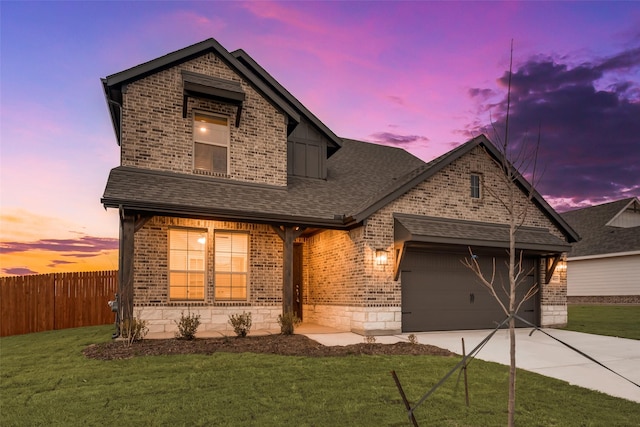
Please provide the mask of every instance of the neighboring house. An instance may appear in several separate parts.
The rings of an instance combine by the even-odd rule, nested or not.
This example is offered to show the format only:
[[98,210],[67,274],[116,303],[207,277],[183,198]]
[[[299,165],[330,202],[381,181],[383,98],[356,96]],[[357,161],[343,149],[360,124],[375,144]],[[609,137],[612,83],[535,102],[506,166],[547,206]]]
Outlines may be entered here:
[[[148,320],[151,331],[172,331],[182,311],[198,312],[205,330],[226,330],[229,314],[251,311],[255,329],[277,329],[277,316],[292,310],[305,321],[363,334],[388,334],[406,331],[491,328],[506,316],[461,262],[472,245],[486,269],[496,256],[499,276],[504,277],[505,250],[508,246],[507,217],[500,203],[483,191],[488,185],[498,192],[505,188],[498,178],[500,154],[485,136],[479,136],[428,164],[401,149],[339,138],[241,49],[230,53],[214,40],[210,39],[102,79],[121,154],[121,165],[111,170],[101,203],[120,212],[120,303],[124,317],[135,315]],[[515,184],[523,190],[519,204],[532,204],[518,242],[526,265],[532,268],[528,284],[541,283],[537,296],[529,301],[521,314],[538,325],[566,324],[566,277],[550,281],[557,261],[579,237],[536,192],[530,202],[524,192],[531,186],[521,177]]]
[[640,303],[640,202],[636,196],[618,201],[562,213],[562,217],[580,234],[582,240],[574,245],[567,258],[568,292],[569,302]]

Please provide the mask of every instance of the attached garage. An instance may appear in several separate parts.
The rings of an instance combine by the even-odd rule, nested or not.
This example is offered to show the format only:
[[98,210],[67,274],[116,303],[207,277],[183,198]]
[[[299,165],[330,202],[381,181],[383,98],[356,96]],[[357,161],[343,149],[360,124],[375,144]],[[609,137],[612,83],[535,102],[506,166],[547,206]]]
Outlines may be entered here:
[[[463,265],[462,261],[470,256],[468,248],[472,248],[485,277],[491,278],[495,259],[495,286],[504,304],[508,307],[508,259],[509,233],[506,225],[410,215],[395,214],[394,245],[397,262],[395,275],[401,279],[402,332],[477,329],[493,329],[507,317],[499,304],[470,269]],[[522,227],[516,234],[516,248],[523,253],[522,267],[525,277],[517,289],[519,302],[529,289],[540,284],[540,262],[555,258],[568,249],[568,245],[544,228]],[[540,300],[538,294],[525,302],[518,313],[520,317],[536,325],[540,323]],[[518,321],[516,326],[527,326],[524,322]],[[545,275],[550,277],[551,270]]]
[[[402,293],[402,332],[474,329],[489,329],[494,328],[505,319],[506,315],[496,300],[480,282],[471,270],[462,265],[462,260],[470,255],[462,250],[450,252],[436,252],[411,249],[405,255],[401,271]],[[487,277],[491,277],[494,257],[496,269],[495,283],[500,292],[502,301],[508,308],[508,297],[501,288],[509,289],[508,276],[508,258],[503,255],[476,251],[481,268]],[[526,257],[523,261],[523,268],[528,274],[518,289],[519,297],[523,297],[526,293],[537,281],[535,277],[535,259]],[[538,324],[538,301],[535,296],[524,303],[518,315],[534,324]],[[521,321],[518,326],[524,326]]]

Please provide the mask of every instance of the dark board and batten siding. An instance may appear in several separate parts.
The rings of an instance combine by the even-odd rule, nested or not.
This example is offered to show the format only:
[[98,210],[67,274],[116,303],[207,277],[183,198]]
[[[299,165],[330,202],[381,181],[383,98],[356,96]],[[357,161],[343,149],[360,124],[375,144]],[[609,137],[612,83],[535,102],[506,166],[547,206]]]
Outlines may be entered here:
[[327,140],[315,129],[307,122],[303,120],[296,128],[288,138],[288,174],[290,175],[314,178],[326,179]]

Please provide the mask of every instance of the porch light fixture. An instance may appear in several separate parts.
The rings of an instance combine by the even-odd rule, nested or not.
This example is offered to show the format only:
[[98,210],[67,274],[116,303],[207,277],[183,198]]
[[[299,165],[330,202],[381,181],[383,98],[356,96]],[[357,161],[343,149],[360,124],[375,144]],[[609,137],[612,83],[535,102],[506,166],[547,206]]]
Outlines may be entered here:
[[197,241],[200,244],[205,244],[206,242],[206,237],[202,236],[198,238]]
[[377,265],[387,265],[388,261],[388,253],[386,250],[382,249],[376,249],[375,252],[375,260]]
[[567,262],[565,261],[559,261],[557,266],[556,269],[559,272],[563,272],[567,270]]

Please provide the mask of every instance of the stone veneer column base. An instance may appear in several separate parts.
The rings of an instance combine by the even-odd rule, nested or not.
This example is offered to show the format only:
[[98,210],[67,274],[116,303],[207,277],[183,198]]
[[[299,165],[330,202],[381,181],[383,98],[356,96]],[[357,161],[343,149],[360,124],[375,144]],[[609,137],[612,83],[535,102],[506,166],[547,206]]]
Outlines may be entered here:
[[368,307],[346,306],[322,305],[314,305],[310,304],[303,307],[303,316],[305,322],[332,327],[340,330],[353,332],[362,335],[391,335],[401,333],[401,307]]
[[281,306],[264,306],[230,307],[207,306],[189,307],[145,307],[135,306],[134,311],[134,316],[147,321],[150,333],[158,333],[177,332],[177,326],[174,321],[179,321],[182,313],[191,313],[200,315],[201,324],[198,331],[216,331],[233,333],[233,327],[228,323],[229,315],[245,312],[251,312],[252,318],[252,325],[251,330],[281,330],[276,318],[283,312]]
[[540,321],[542,327],[563,327],[567,325],[568,319],[567,305],[542,305],[541,308],[541,323]]

